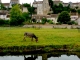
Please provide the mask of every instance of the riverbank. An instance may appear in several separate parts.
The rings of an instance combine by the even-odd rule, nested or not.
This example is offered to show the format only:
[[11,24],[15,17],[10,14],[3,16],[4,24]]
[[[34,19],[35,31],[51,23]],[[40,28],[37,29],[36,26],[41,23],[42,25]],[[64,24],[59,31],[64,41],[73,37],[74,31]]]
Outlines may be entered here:
[[[57,51],[80,51],[80,31],[77,29],[59,29],[45,28],[38,29],[34,28],[30,28],[16,27],[0,27],[0,37],[1,35],[0,40],[0,52],[6,52],[4,53],[9,52],[7,53],[14,52],[22,52],[20,53],[25,52],[29,52],[34,51],[32,52],[36,51],[39,52],[43,51],[41,52]],[[33,40],[35,41],[31,42],[31,38],[27,37],[26,36],[26,41],[23,41],[24,36],[24,32],[31,32],[35,34],[38,38],[39,39],[37,43],[36,44],[35,39]]]
[[[70,48],[72,49],[68,48],[71,46],[65,45],[63,46],[59,45],[55,46],[57,45],[53,46],[53,45],[48,46],[50,45],[46,46],[20,46],[19,48],[19,46],[5,47],[0,47],[0,54],[6,55],[10,54],[8,55],[12,55],[16,54],[14,55],[21,54],[30,54],[41,53],[39,54],[44,53],[58,52],[80,52],[80,49],[79,48],[75,49],[74,47],[74,49]],[[56,49],[56,47],[57,47],[57,48]]]

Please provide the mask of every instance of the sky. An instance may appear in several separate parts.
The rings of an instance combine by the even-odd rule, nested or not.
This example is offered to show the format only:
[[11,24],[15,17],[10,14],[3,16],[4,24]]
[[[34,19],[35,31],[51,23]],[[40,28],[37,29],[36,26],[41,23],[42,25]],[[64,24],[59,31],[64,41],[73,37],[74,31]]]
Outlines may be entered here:
[[[34,0],[20,0],[21,5],[23,3],[33,3]],[[80,2],[80,0],[60,0],[67,3],[68,2]],[[4,3],[9,3],[11,1],[9,0],[1,0],[3,4]],[[38,1],[44,1],[42,0],[35,0]]]

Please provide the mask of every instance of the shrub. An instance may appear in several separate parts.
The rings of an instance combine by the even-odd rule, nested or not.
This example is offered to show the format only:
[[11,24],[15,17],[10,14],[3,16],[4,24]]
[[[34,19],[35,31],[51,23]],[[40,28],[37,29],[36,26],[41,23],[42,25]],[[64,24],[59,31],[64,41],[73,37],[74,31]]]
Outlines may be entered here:
[[73,21],[68,22],[69,26],[70,25],[74,24],[77,25],[77,22]]
[[57,20],[59,23],[66,24],[70,21],[70,16],[68,12],[67,11],[63,11],[63,13],[62,11],[58,17],[58,20]]
[[6,20],[0,19],[0,25],[9,25],[9,20]]
[[52,20],[48,20],[46,21],[50,24],[53,24],[53,21]]
[[47,21],[47,19],[45,18],[42,19],[42,24],[45,24]]

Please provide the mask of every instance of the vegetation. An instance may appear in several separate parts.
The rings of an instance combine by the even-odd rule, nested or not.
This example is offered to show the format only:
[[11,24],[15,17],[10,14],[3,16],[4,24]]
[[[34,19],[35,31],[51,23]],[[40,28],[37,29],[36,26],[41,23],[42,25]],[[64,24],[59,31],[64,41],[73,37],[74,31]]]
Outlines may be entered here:
[[49,2],[49,4],[51,9],[49,9],[53,12],[51,13],[57,14],[62,12],[63,11],[71,12],[69,11],[73,12],[72,11],[70,7],[70,3],[69,5],[64,7],[62,3],[57,4],[59,5],[55,4],[54,3],[52,0],[48,0]]
[[[0,35],[1,33],[0,37],[1,35],[0,40],[0,49],[3,48],[8,48],[13,50],[17,49],[21,50],[21,49],[25,50],[26,49],[30,49],[43,48],[45,50],[49,50],[49,48],[56,49],[62,49],[63,47],[68,49],[76,49],[77,48],[79,50],[78,48],[80,47],[80,31],[76,29],[42,29],[28,28],[14,27],[0,27]],[[35,41],[31,42],[31,38],[27,37],[26,40],[27,41],[23,41],[24,36],[24,32],[32,32],[37,36],[39,37],[39,40],[37,44]],[[64,47],[65,45],[68,47]]]
[[2,3],[0,3],[0,10],[6,10],[6,9]]
[[45,18],[42,19],[42,24],[45,24],[47,21],[47,19]]
[[28,3],[24,3],[23,6],[23,7],[27,7],[29,13],[31,14],[35,13],[35,8],[29,4]]
[[9,25],[9,20],[6,20],[0,19],[0,26],[7,25]]
[[18,4],[14,6],[13,6],[10,12],[10,25],[17,25],[15,26],[20,25],[25,21],[23,20],[25,20],[23,16],[22,17],[22,13]]
[[58,17],[58,20],[57,20],[59,23],[66,24],[69,22],[70,22],[70,16],[67,11],[63,11],[63,13],[62,11]]

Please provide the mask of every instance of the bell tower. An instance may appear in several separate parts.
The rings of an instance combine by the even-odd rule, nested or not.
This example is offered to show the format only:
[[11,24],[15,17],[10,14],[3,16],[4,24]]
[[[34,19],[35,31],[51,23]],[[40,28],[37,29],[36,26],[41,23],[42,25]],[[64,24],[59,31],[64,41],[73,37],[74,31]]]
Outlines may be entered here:
[[47,15],[49,12],[50,8],[48,0],[43,0],[43,15]]

